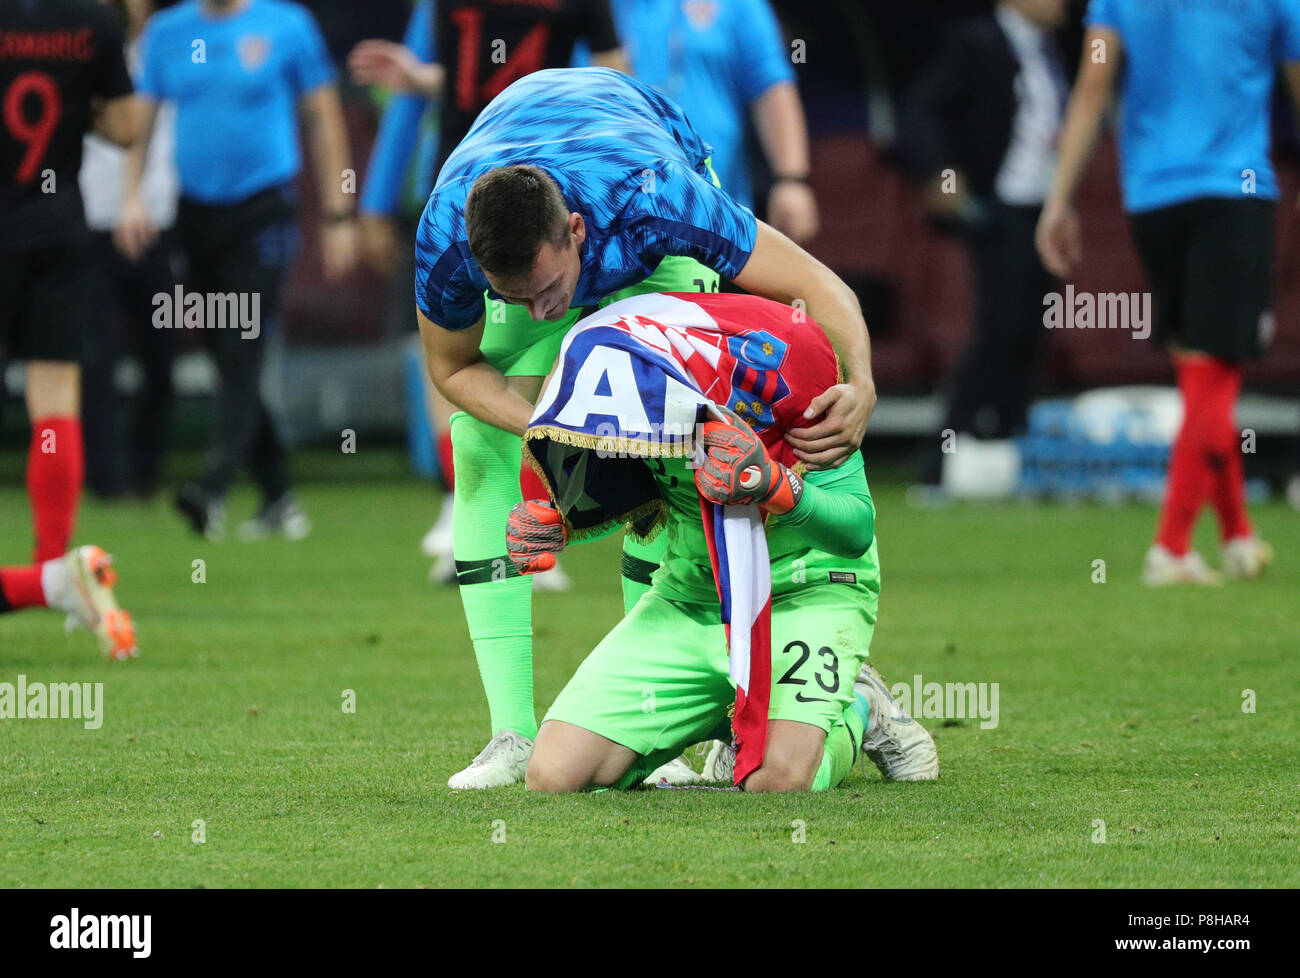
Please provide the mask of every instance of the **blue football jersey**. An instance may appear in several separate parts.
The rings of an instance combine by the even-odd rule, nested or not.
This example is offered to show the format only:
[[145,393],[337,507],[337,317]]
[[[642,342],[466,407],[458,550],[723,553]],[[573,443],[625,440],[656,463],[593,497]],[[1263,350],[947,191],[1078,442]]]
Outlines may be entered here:
[[1121,111],[1119,142],[1125,206],[1131,212],[1142,212],[1201,197],[1239,198],[1245,194],[1276,200],[1278,189],[1269,154],[1270,101],[1279,63],[1300,60],[1300,0],[1090,0],[1085,23],[1117,31],[1125,51],[1120,87]]
[[336,80],[335,70],[316,22],[305,6],[285,0],[254,0],[233,14],[214,16],[196,0],[189,0],[154,14],[143,33],[140,93],[154,100],[176,103],[176,161],[183,195],[208,204],[231,204],[293,179],[300,170],[298,107],[302,97]]
[[758,224],[752,213],[715,186],[705,162],[712,152],[675,104],[621,72],[599,68],[541,70],[512,84],[487,106],[443,168],[422,215],[416,239],[416,296],[418,308],[434,323],[452,331],[470,327],[482,316],[489,283],[470,252],[463,212],[472,183],[489,169],[512,164],[531,164],[547,172],[558,185],[571,211],[582,214],[587,228],[574,307],[590,305],[649,276],[665,256],[692,257],[727,277],[736,277],[752,253]]

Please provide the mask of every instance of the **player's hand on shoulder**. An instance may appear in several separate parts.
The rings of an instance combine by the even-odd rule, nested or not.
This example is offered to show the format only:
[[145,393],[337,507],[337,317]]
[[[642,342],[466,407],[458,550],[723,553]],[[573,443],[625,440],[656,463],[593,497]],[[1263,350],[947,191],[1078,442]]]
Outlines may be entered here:
[[556,556],[566,546],[566,531],[561,514],[549,500],[524,500],[512,506],[507,523],[507,536],[508,554],[522,575],[549,570],[555,566]]
[[834,468],[860,447],[877,400],[874,382],[870,377],[861,382],[835,384],[813,399],[804,415],[806,419],[821,418],[810,426],[792,429],[786,433],[786,441],[794,448],[796,456],[813,470]]

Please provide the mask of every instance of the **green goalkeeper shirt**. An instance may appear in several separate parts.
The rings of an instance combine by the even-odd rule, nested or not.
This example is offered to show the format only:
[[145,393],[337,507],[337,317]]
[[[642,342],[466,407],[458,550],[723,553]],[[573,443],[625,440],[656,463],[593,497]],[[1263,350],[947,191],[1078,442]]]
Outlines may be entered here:
[[[856,585],[843,591],[871,597],[878,595],[880,578],[874,534],[874,504],[866,481],[861,453],[857,451],[835,469],[807,473],[804,478],[804,491],[797,506],[784,516],[769,516],[766,525],[771,566],[773,599],[802,589],[827,585]],[[718,605],[718,598],[701,518],[699,497],[687,459],[647,459],[668,508],[666,553],[651,582],[655,592],[671,599],[696,604]]]

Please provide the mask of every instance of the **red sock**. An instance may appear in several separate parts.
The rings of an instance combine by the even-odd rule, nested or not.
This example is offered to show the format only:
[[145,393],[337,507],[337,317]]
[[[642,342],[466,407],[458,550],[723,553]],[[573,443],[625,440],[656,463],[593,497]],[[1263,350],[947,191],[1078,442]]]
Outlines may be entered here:
[[0,568],[0,613],[31,607],[45,607],[46,602],[41,582],[42,564],[38,563],[30,566],[20,567]]
[[77,510],[84,472],[84,462],[81,423],[77,417],[51,416],[33,421],[26,475],[27,489],[32,510],[36,544],[34,561],[40,562],[62,556],[68,549]]
[[436,437],[436,452],[441,476],[446,486],[449,491],[454,489],[454,463],[450,430],[445,430]]
[[550,495],[541,477],[533,470],[531,466],[525,463],[521,466],[520,477],[520,483],[523,499],[527,500],[534,499],[549,499]]
[[1211,488],[1211,501],[1219,520],[1221,540],[1226,541],[1253,534],[1253,527],[1246,508],[1244,471],[1239,431],[1236,419],[1236,404],[1240,393],[1242,374],[1241,367],[1220,362],[1223,373],[1220,384],[1216,386],[1216,395],[1219,401],[1215,408],[1224,415],[1225,438],[1223,448],[1223,464],[1216,467],[1214,481]]
[[1176,358],[1175,368],[1184,408],[1183,422],[1171,452],[1166,493],[1159,520],[1156,541],[1177,556],[1183,556],[1189,548],[1191,533],[1201,506],[1210,498],[1220,480],[1230,480],[1232,476],[1231,460],[1237,454],[1236,433],[1232,417],[1236,394],[1240,384],[1240,370],[1227,362],[1206,356]]

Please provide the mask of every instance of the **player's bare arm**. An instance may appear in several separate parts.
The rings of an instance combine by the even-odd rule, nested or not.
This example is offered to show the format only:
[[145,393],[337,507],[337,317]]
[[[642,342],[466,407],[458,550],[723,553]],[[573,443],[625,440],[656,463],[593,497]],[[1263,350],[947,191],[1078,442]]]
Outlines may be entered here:
[[140,127],[137,137],[129,146],[123,166],[123,202],[117,226],[114,230],[114,244],[122,254],[132,261],[138,260],[158,235],[140,196],[140,186],[158,114],[158,101],[145,97],[137,97],[140,107]]
[[786,436],[800,458],[814,468],[832,467],[859,448],[877,399],[870,363],[870,342],[867,327],[855,293],[835,273],[780,232],[760,220],[753,251],[735,281],[742,288],[767,298],[804,308],[810,318],[820,324],[833,345],[845,374],[845,382],[830,388],[811,402],[806,417],[811,419],[826,415],[820,422]]
[[445,88],[445,69],[441,64],[434,62],[428,63],[420,61],[413,52],[402,44],[382,39],[369,39],[359,42],[348,55],[348,69],[356,83],[362,85],[381,85],[397,92],[415,94],[427,99],[440,98]]
[[1044,204],[1036,232],[1036,247],[1045,268],[1058,277],[1068,276],[1082,261],[1082,243],[1079,222],[1072,201],[1084,170],[1094,150],[1104,115],[1113,103],[1123,52],[1120,34],[1108,28],[1091,28],[1087,33],[1079,74],[1067,108],[1057,168],[1050,193]]
[[773,182],[768,197],[768,216],[771,223],[797,243],[804,244],[817,234],[819,223],[816,201],[808,182],[811,164],[805,116],[795,84],[783,81],[772,86],[752,103],[751,114],[766,158],[773,174]]
[[95,115],[92,131],[98,136],[120,147],[128,148],[139,139],[144,125],[144,110],[138,97],[133,94],[114,98],[100,100],[95,109]]
[[322,256],[326,280],[333,280],[347,273],[355,264],[360,249],[352,199],[343,191],[342,175],[349,166],[349,153],[341,106],[336,86],[331,83],[320,86],[304,95],[300,102],[300,109],[307,133],[318,183],[322,212]]
[[511,382],[498,370],[485,361],[479,349],[483,334],[484,318],[465,330],[451,331],[434,324],[417,308],[416,313],[431,378],[436,388],[456,406],[482,421],[518,435],[523,435],[533,411],[533,404],[527,393],[535,394],[541,378],[517,378],[518,384]]

